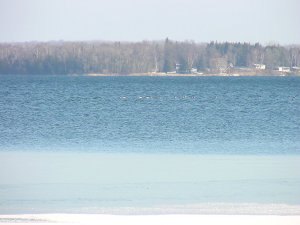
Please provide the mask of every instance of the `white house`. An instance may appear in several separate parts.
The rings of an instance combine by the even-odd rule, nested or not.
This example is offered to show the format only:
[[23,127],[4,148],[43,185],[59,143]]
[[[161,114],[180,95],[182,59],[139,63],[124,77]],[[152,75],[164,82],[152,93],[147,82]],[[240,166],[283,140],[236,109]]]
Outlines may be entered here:
[[190,71],[191,74],[197,74],[198,73],[196,68],[191,68]]
[[278,71],[283,72],[290,72],[291,71],[290,67],[278,67]]
[[266,69],[266,65],[262,64],[254,64],[255,69],[264,70]]

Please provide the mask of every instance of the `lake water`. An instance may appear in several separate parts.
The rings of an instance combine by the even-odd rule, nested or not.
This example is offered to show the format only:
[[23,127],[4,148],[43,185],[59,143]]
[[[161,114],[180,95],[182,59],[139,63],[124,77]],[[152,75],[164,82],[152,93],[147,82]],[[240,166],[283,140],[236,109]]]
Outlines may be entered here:
[[98,77],[76,76],[12,76],[0,76],[0,213],[72,212],[145,213],[258,213],[300,214],[300,77]]

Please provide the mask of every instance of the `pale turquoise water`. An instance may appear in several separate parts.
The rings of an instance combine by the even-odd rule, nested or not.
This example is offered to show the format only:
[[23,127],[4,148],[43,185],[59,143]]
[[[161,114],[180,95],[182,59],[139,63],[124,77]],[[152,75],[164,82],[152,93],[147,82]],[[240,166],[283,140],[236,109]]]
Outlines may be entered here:
[[290,205],[297,208],[290,214],[300,214],[300,77],[294,77],[159,77],[92,77],[50,76],[16,76],[0,76],[0,213],[71,212],[112,212],[120,210],[124,213],[129,208],[137,209],[158,207],[163,211],[173,207],[198,207],[208,204],[208,212],[213,212],[215,207],[221,207],[217,213],[226,212],[225,208],[232,207],[237,213],[242,203],[252,207],[249,213],[261,213],[260,208],[255,205],[263,205],[272,214],[272,206]]
[[[193,208],[201,212],[204,206],[207,213],[217,212],[223,214],[231,207],[232,212],[241,213],[240,204],[246,205],[250,214],[260,214],[262,207],[265,213],[271,213],[274,205],[284,205],[298,206],[291,212],[286,212],[287,208],[283,206],[279,214],[300,214],[300,156],[255,156],[251,155],[243,156],[206,155],[136,154],[115,154],[52,153],[14,153],[0,153],[0,210],[2,214],[9,213],[90,213],[105,212],[112,213],[116,211],[120,213],[127,213],[129,207],[131,213],[140,212],[140,208],[146,208],[145,212],[150,213],[158,207],[160,213],[171,212],[176,207],[182,207],[181,213],[191,212]],[[219,210],[220,204],[224,204]]]

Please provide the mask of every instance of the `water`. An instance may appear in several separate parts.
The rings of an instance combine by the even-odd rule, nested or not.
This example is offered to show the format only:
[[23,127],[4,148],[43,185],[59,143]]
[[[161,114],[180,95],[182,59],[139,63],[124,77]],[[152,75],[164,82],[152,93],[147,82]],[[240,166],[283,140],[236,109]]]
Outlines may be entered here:
[[300,77],[96,77],[74,76],[0,76],[0,214],[13,213],[125,213],[169,213],[266,214],[300,214]]
[[1,117],[0,130],[1,134],[0,145],[1,150],[82,151],[113,152],[151,152],[227,154],[300,154],[300,77],[292,77],[167,77],[81,77],[59,76],[0,76],[0,113]]

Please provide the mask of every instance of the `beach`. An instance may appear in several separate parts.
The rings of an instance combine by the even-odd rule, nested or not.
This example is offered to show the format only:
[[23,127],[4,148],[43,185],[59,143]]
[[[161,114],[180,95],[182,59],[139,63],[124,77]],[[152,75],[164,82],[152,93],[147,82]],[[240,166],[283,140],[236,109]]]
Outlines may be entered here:
[[17,224],[38,225],[43,224],[52,225],[63,225],[67,224],[82,225],[91,225],[98,224],[115,225],[119,224],[126,225],[141,225],[139,224],[148,225],[179,225],[183,224],[194,225],[202,224],[211,225],[222,225],[226,224],[235,225],[264,225],[268,224],[275,225],[300,225],[300,216],[265,216],[243,215],[234,215],[236,216],[228,215],[140,215],[136,216],[130,215],[112,215],[90,214],[29,214],[25,215],[0,215],[0,224],[12,225]]

